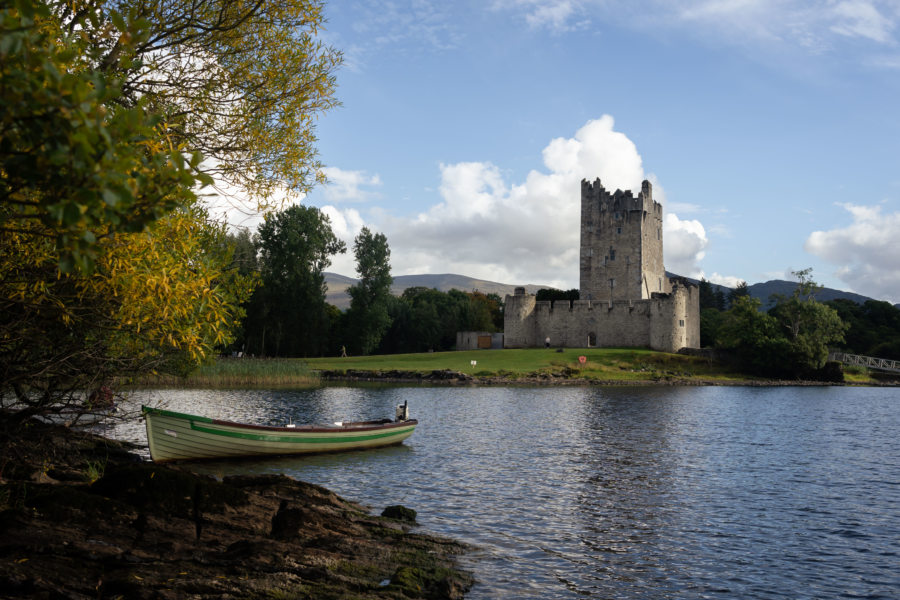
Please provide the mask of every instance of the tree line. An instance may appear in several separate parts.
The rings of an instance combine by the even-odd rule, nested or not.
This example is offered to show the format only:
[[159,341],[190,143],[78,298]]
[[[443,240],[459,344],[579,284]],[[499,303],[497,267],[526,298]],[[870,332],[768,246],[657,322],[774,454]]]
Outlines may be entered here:
[[777,377],[828,377],[822,372],[830,349],[890,359],[900,359],[900,310],[886,302],[869,300],[862,304],[846,299],[818,302],[815,297],[821,289],[811,277],[811,268],[794,272],[800,283],[790,296],[776,295],[771,298],[773,305],[766,311],[761,311],[761,302],[751,297],[745,282],[725,295],[721,289],[714,291],[706,279],[700,281],[701,346],[724,349],[732,353],[740,366],[753,373]]
[[354,241],[353,250],[359,282],[349,288],[350,308],[343,312],[326,302],[325,272],[333,256],[347,251],[346,245],[334,236],[328,216],[313,206],[294,205],[283,211],[268,215],[254,236],[245,231],[229,235],[229,242],[234,248],[234,267],[241,275],[255,280],[256,286],[249,300],[243,305],[244,316],[239,325],[236,339],[227,350],[257,356],[305,357],[310,356],[383,354],[449,350],[455,347],[457,331],[470,330],[494,332],[502,330],[502,300],[495,294],[454,290],[447,292],[421,287],[408,288],[398,297],[391,294],[390,249],[385,235],[363,228]]

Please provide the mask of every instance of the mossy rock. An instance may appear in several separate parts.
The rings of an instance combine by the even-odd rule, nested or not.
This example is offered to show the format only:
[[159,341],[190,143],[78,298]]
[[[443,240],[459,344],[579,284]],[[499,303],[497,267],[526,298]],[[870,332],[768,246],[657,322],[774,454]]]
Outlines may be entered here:
[[432,567],[408,567],[404,566],[397,569],[391,578],[388,589],[399,591],[405,596],[416,598],[432,598],[437,599],[462,598],[464,594],[471,586],[471,579],[457,571],[448,568],[436,566]]
[[385,508],[380,516],[392,519],[414,524],[416,523],[417,512],[415,510],[399,505],[392,505]]

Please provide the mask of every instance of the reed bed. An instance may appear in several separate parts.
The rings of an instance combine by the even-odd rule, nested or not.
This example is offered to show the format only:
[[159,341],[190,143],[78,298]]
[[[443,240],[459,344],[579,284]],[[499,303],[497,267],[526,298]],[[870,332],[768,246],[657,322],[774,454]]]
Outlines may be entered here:
[[320,380],[317,374],[310,370],[306,363],[300,359],[274,358],[218,358],[214,362],[200,367],[186,377],[168,376],[150,376],[138,382],[140,386],[155,387],[224,388],[258,387],[311,386],[318,385]]

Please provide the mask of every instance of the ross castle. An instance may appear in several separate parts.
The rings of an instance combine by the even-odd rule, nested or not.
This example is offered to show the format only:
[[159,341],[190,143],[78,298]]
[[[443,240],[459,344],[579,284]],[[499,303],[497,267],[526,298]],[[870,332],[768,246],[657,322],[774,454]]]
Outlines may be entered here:
[[617,190],[612,194],[604,189],[598,177],[593,183],[581,181],[580,299],[571,303],[564,301],[536,301],[535,295],[525,294],[524,288],[516,288],[515,295],[506,297],[504,324],[504,348],[542,347],[548,337],[553,347],[644,347],[671,352],[700,346],[699,325],[699,291],[696,286],[680,279],[667,277],[663,265],[662,206],[652,198],[652,185],[646,180],[636,198],[631,191]]

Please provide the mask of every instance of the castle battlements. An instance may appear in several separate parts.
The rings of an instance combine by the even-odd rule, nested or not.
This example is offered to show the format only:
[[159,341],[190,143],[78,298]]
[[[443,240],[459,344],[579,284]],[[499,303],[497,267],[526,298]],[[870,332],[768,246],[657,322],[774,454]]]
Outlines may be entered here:
[[542,346],[548,337],[552,345],[574,347],[605,346],[637,346],[672,351],[685,347],[699,347],[699,293],[696,287],[681,279],[670,281],[663,266],[662,206],[652,198],[652,185],[645,179],[637,196],[630,190],[607,191],[598,177],[595,181],[581,180],[580,300],[574,301],[537,301],[535,295],[525,294],[524,288],[517,288],[515,295],[506,297],[504,326],[505,348]]

